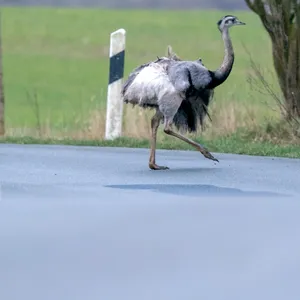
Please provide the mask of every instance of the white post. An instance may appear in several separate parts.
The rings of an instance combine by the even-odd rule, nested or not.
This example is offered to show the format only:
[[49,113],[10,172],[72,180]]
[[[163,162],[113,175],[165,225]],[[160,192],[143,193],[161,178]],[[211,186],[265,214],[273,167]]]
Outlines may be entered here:
[[124,29],[120,29],[110,34],[110,50],[109,55],[110,57],[109,80],[107,98],[106,126],[105,137],[107,139],[113,139],[122,135],[122,126],[123,104],[121,97],[121,92],[123,80],[124,72],[125,50],[126,31]]

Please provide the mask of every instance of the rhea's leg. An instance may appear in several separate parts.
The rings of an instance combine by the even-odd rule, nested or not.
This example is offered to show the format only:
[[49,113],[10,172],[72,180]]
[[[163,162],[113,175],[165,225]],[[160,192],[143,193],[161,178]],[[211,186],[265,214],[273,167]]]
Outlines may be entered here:
[[191,145],[194,147],[204,155],[204,157],[205,157],[214,161],[218,161],[205,147],[182,135],[173,131],[171,127],[171,123],[169,120],[165,119],[164,130],[165,133],[169,135],[173,136]]
[[149,168],[153,170],[165,170],[169,168],[165,166],[158,166],[155,161],[156,144],[157,132],[160,122],[164,116],[162,114],[158,109],[153,117],[152,116],[151,123],[151,146],[149,162]]

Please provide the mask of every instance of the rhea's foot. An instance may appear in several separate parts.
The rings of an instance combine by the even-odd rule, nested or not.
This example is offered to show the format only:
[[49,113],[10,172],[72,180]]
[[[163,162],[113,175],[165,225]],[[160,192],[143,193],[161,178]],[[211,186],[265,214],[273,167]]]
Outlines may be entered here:
[[219,162],[218,159],[215,158],[206,148],[202,147],[202,149],[200,151],[204,156],[205,157],[209,159],[214,161]]
[[158,166],[157,164],[149,162],[149,168],[153,170],[165,170],[170,169],[166,166]]

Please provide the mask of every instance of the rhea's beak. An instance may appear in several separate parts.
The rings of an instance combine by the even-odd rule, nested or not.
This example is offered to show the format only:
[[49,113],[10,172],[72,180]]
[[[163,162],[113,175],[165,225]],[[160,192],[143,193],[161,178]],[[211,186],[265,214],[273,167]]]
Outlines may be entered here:
[[246,23],[239,21],[238,22],[237,20],[236,25],[246,25]]

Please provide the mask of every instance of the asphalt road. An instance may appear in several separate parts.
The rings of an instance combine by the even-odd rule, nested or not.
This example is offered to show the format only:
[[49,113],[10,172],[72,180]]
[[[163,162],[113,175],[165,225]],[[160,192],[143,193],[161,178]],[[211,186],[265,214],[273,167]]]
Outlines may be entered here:
[[147,165],[149,149],[123,149],[88,147],[5,145],[0,146],[0,181],[1,185],[0,214],[0,299],[7,300],[118,300],[180,300],[184,299],[227,300],[295,300],[300,298],[300,199],[299,160],[214,154],[221,163],[210,162],[197,152],[169,151],[158,151],[157,162],[171,167],[166,171],[150,171]]

